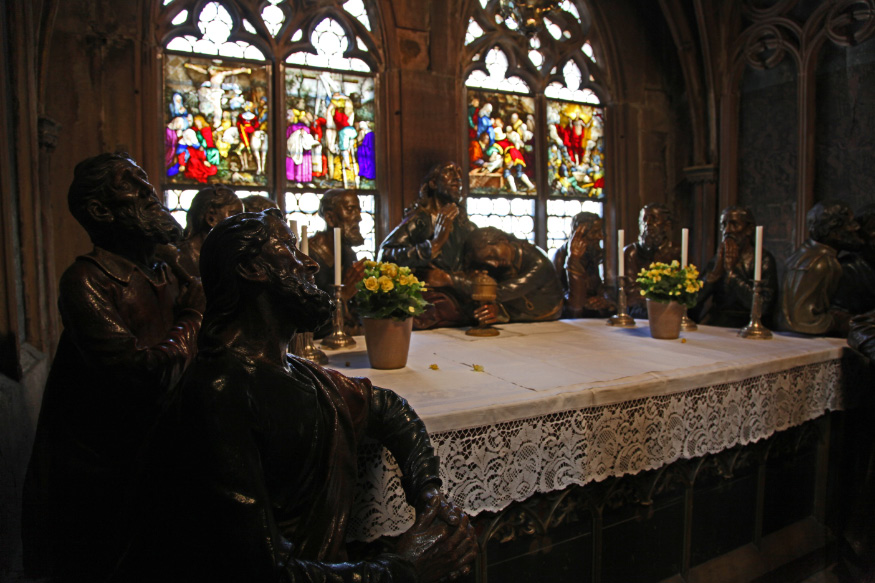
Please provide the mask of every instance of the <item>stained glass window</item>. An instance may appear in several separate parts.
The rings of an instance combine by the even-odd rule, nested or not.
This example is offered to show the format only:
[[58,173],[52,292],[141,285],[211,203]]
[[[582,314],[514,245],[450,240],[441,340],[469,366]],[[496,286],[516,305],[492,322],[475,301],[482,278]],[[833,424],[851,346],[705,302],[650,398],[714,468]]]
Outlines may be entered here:
[[374,189],[376,176],[374,98],[374,80],[370,77],[363,77],[344,73],[291,68],[286,70],[286,112],[288,124],[286,135],[286,177],[289,183],[322,188],[351,188],[367,190]]
[[534,124],[534,100],[530,97],[503,93],[468,90],[469,188],[471,195],[484,194],[498,195],[505,194],[536,194],[535,175]]
[[171,184],[214,183],[254,186],[264,186],[267,182],[266,174],[268,155],[268,101],[270,93],[270,67],[236,61],[167,54],[165,58],[165,162],[167,182]]
[[[602,214],[604,192],[605,146],[604,141],[605,113],[593,72],[599,72],[593,46],[585,35],[590,23],[583,21],[582,0],[561,0],[558,10],[545,16],[542,28],[522,40],[516,23],[496,13],[494,5],[482,0],[480,5],[472,4],[465,44],[470,62],[466,83],[467,107],[466,129],[469,146],[468,173],[469,196],[467,209],[473,221],[481,225],[492,225],[539,243],[552,253],[566,238],[572,216],[584,210]],[[538,225],[545,225],[545,232],[538,232]]]
[[[374,36],[372,0],[337,0],[329,10],[323,5],[274,0],[259,2],[256,9],[240,0],[158,0],[166,7],[161,34],[165,40],[163,101],[165,157],[165,199],[181,224],[194,196],[204,183],[230,184],[241,197],[257,193],[277,201],[288,217],[310,226],[311,232],[325,227],[317,213],[319,200],[327,188],[345,187],[359,189],[363,213],[361,229],[367,241],[358,254],[372,258],[376,245],[375,227],[377,155],[375,149],[375,59],[368,48],[381,46]],[[273,80],[283,83],[282,101],[276,102]],[[282,136],[269,135],[281,127]]]

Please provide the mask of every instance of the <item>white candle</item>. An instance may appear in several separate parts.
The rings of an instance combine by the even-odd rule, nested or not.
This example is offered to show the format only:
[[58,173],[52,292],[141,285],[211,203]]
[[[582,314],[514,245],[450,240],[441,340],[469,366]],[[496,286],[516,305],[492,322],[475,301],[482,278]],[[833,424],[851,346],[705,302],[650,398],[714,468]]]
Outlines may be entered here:
[[619,229],[617,234],[618,240],[618,277],[621,277],[625,275],[624,268],[624,249],[625,245],[624,240],[624,229]]
[[754,281],[760,281],[762,276],[762,248],[763,226],[757,226],[755,232],[755,266]]
[[688,263],[688,252],[689,232],[689,228],[683,228],[681,235],[681,268],[686,267]]
[[342,285],[341,266],[341,229],[335,226],[334,231],[334,265],[335,285]]
[[296,235],[297,235],[298,231],[297,225],[297,221],[292,219],[288,220],[290,230]]
[[309,253],[308,230],[306,225],[301,225],[301,241],[299,247],[303,254],[308,255]]

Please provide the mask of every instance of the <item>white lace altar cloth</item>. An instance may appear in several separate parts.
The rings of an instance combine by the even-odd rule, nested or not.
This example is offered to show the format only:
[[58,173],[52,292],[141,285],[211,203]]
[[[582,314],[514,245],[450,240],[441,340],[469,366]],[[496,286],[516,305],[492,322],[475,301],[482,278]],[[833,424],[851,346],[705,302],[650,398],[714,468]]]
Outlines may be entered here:
[[[407,368],[395,371],[369,370],[363,337],[354,350],[330,353],[331,365],[349,376],[368,376],[376,385],[391,388],[409,400],[426,424],[440,459],[443,488],[468,514],[501,510],[532,495],[657,468],[682,458],[692,458],[753,442],[842,407],[840,360],[845,344],[842,340],[778,335],[767,341],[739,339],[736,330],[703,326],[673,341],[651,339],[645,321],[634,329],[611,328],[599,319],[508,325],[497,338],[473,338],[451,329],[414,333]],[[358,493],[349,530],[350,539],[365,540],[402,533],[412,524],[413,514],[405,501],[397,465],[385,449],[370,443],[361,453]]]

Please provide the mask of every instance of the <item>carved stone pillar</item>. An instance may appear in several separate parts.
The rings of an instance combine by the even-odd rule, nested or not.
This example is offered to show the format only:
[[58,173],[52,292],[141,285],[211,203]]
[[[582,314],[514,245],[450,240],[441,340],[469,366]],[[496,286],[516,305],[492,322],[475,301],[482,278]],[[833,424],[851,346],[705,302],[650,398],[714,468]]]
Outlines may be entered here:
[[692,186],[692,195],[691,199],[693,204],[690,240],[690,247],[689,260],[701,270],[713,254],[716,248],[716,231],[717,219],[719,211],[717,201],[717,189],[718,167],[714,164],[684,167],[684,174]]
[[50,192],[52,188],[51,174],[51,163],[52,155],[57,146],[61,125],[51,118],[40,116],[38,120],[39,168],[38,182],[41,199],[41,218],[44,255],[43,259],[44,303],[46,320],[44,324],[46,335],[42,349],[52,358],[60,333],[59,315],[57,309],[57,284],[54,267],[54,227]]

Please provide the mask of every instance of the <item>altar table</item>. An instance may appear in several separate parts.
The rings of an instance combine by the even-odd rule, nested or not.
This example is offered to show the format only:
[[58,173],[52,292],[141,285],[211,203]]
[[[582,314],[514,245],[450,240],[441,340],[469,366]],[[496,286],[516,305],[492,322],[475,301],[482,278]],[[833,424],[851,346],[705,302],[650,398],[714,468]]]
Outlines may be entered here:
[[[499,337],[481,338],[466,336],[461,328],[414,332],[407,368],[391,371],[370,370],[362,336],[353,349],[328,352],[331,366],[347,375],[369,377],[375,385],[392,389],[408,400],[426,424],[440,459],[443,489],[469,514],[500,510],[529,496],[658,468],[682,458],[694,458],[758,440],[843,407],[841,358],[846,345],[844,340],[776,334],[772,340],[742,340],[735,329],[702,326],[676,340],[651,339],[645,320],[632,329],[611,328],[601,320],[566,320],[554,322],[503,325]],[[413,512],[405,503],[394,459],[374,444],[363,452],[359,491],[350,525],[350,538],[364,540],[401,533],[412,524]]]

